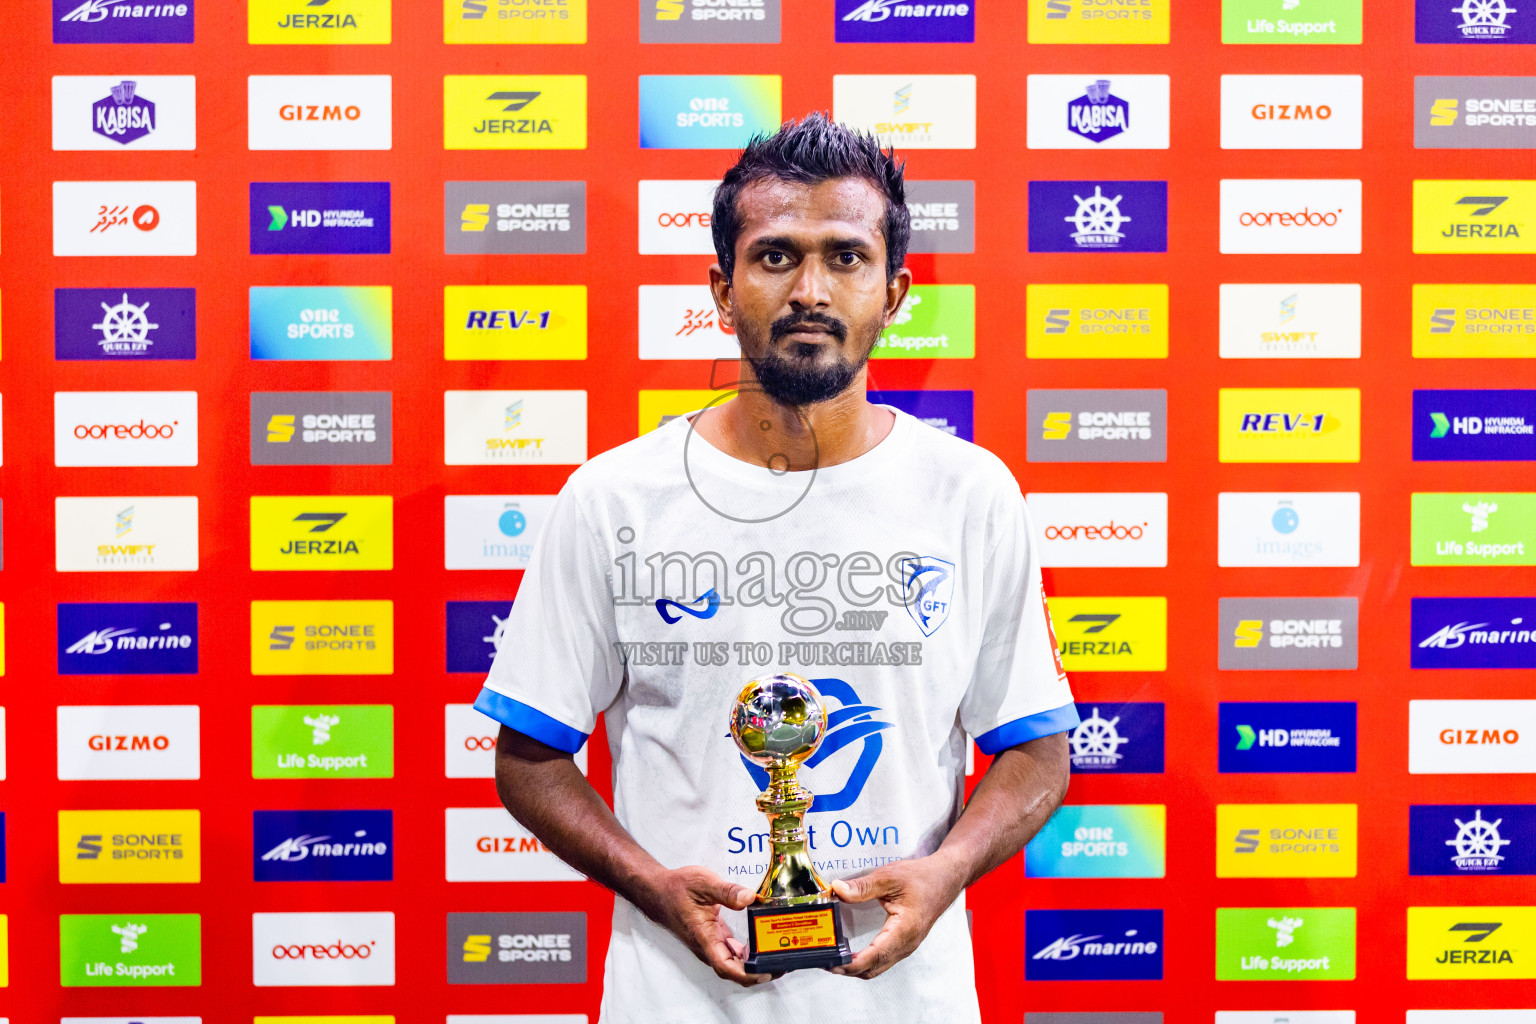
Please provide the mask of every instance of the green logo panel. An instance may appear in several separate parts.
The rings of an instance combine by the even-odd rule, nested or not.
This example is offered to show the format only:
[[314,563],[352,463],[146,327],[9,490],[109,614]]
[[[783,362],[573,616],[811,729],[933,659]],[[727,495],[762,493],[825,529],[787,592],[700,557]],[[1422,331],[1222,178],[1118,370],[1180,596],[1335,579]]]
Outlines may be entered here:
[[1411,564],[1418,566],[1450,565],[1461,566],[1505,565],[1522,566],[1536,565],[1536,493],[1414,493],[1412,497],[1412,519]]
[[914,285],[895,320],[882,336],[871,354],[878,358],[973,358],[975,353],[975,290],[973,285]]
[[393,778],[393,706],[387,705],[273,706],[252,706],[252,778]]
[[1283,4],[1281,0],[1222,0],[1222,42],[1232,44],[1357,44],[1362,42],[1363,0],[1306,0],[1300,5]]
[[1293,907],[1289,908],[1217,908],[1216,980],[1351,980],[1355,979],[1356,939],[1356,912],[1354,908]]
[[66,914],[60,916],[60,984],[64,987],[127,987],[176,986],[193,987],[201,985],[201,926],[198,914]]

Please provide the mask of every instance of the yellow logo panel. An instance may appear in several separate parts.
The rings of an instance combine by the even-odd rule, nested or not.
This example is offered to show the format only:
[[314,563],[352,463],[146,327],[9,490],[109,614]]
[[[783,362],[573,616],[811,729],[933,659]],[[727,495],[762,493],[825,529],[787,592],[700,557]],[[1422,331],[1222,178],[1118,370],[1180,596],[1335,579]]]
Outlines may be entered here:
[[1359,462],[1361,429],[1360,394],[1359,389],[1317,388],[1309,389],[1221,389],[1219,395],[1219,461],[1235,463],[1331,463]]
[[1413,252],[1418,253],[1443,253],[1492,254],[1536,253],[1536,180],[1414,180],[1413,185]]
[[547,2],[534,9],[524,0],[443,0],[444,42],[450,44],[584,44],[587,40],[588,0],[561,0],[557,3]]
[[196,883],[200,881],[200,811],[192,810],[60,810],[57,818],[59,878],[61,883]]
[[329,0],[317,5],[308,0],[248,0],[248,43],[254,44],[387,44],[392,41],[391,0]]
[[1413,288],[1412,317],[1413,356],[1418,358],[1536,358],[1536,284],[1414,284]]
[[1028,358],[1065,359],[1167,359],[1169,340],[1168,291],[1166,284],[1039,284],[1026,286],[1026,353]]
[[1067,671],[1164,671],[1166,667],[1167,639],[1167,603],[1165,597],[1069,597],[1055,596],[1047,599],[1062,665]]
[[444,145],[446,150],[585,149],[587,145],[587,80],[585,75],[485,75],[453,76],[444,77]]
[[256,675],[385,675],[393,673],[393,602],[373,600],[349,601],[294,601],[252,601],[251,606],[251,672]]
[[1107,6],[1100,0],[1028,0],[1028,42],[1032,44],[1167,44],[1170,38],[1171,0],[1144,0]]
[[639,434],[644,434],[679,416],[703,409],[720,396],[720,392],[712,390],[639,390]]
[[1358,810],[1355,804],[1222,804],[1217,806],[1217,878],[1342,878],[1357,876],[1358,838]]
[[7,915],[0,914],[0,988],[8,987],[8,919]]
[[250,500],[251,524],[251,568],[255,570],[384,570],[393,569],[393,498],[389,496],[253,496]]
[[445,359],[452,360],[542,360],[585,359],[587,355],[587,288],[580,285],[546,285],[538,286],[446,286],[444,292]]
[[1407,908],[1407,977],[1412,980],[1429,979],[1453,979],[1473,982],[1488,979],[1536,979],[1536,906],[1439,906]]

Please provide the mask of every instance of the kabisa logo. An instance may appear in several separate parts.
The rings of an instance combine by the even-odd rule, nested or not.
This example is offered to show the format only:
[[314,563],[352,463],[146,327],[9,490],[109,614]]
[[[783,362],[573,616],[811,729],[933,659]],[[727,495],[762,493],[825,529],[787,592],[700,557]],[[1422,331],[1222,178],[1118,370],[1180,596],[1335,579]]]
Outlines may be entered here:
[[57,608],[58,636],[58,673],[67,675],[194,674],[198,671],[197,627],[197,603],[60,603]]
[[1069,735],[1071,769],[1073,773],[1106,773],[1123,774],[1162,773],[1164,768],[1165,706],[1161,703],[1138,703],[1119,704],[1077,704],[1080,722]]
[[838,0],[835,10],[836,23],[835,42],[935,42],[974,43],[975,23],[974,2],[927,2],[923,0]]
[[1084,96],[1069,102],[1067,106],[1067,126],[1071,132],[1096,143],[1101,143],[1119,135],[1130,128],[1130,103],[1110,93],[1110,79],[1098,79],[1086,87]]
[[451,672],[467,672],[485,675],[502,644],[510,614],[508,601],[448,601],[446,607],[446,671]]
[[65,987],[121,987],[176,986],[197,987],[201,985],[201,916],[194,914],[62,914],[59,918],[60,958],[60,984]]
[[1160,878],[1165,876],[1166,808],[1162,805],[1068,805],[1060,807],[1025,849],[1025,877],[1055,878]]
[[391,42],[391,0],[249,0],[248,43],[253,44],[386,44]]
[[175,2],[143,3],[132,0],[53,0],[53,41],[60,44],[75,43],[192,43],[194,39],[194,0]]
[[932,636],[947,620],[955,600],[956,566],[951,562],[931,556],[921,556],[904,560],[900,565],[904,576],[903,589],[907,611],[924,636]]
[[330,810],[262,811],[253,811],[254,859],[254,880],[258,882],[298,881],[387,881],[393,879],[393,812],[388,810]]
[[[814,773],[810,778],[822,780],[815,787],[816,797],[809,813],[842,811],[852,807],[858,801],[883,751],[882,731],[896,727],[894,723],[876,717],[884,714],[881,708],[863,702],[850,684],[838,678],[821,678],[811,680],[823,697],[838,704],[837,708],[828,712],[826,734],[816,752],[803,763],[803,768]],[[860,744],[858,756],[847,770],[846,780],[840,788],[833,792],[826,779],[833,769],[814,772],[816,768],[855,743]],[[766,790],[769,780],[769,774],[742,756],[741,762],[760,790]],[[841,768],[849,759],[845,756],[834,763]],[[732,841],[739,842],[733,834]]]
[[1519,44],[1536,42],[1536,27],[1528,11],[1522,13],[1512,0],[1416,0],[1416,42],[1421,43],[1486,44]]
[[1027,981],[1082,980],[1160,980],[1163,976],[1163,910],[1036,910],[1025,911],[1025,977]]
[[580,913],[451,913],[447,914],[448,982],[454,984],[581,983],[587,981],[587,915]]
[[1163,181],[1029,181],[1029,252],[1167,252],[1167,183]]
[[1536,461],[1536,390],[1415,390],[1413,396],[1413,456],[1415,461]]
[[1414,805],[1409,808],[1409,874],[1446,876],[1507,875],[1536,875],[1536,805],[1485,805]]
[[1219,704],[1219,771],[1223,773],[1354,773],[1357,749],[1356,703],[1350,702],[1300,702],[1278,703],[1257,702],[1225,703]]
[[59,288],[54,292],[55,358],[59,360],[110,360],[193,359],[196,355],[196,291],[191,288]]
[[1536,960],[1531,955],[1531,942],[1536,939],[1536,906],[1409,906],[1407,920],[1407,979],[1454,979],[1463,983],[1484,979],[1536,979]]
[[1411,604],[1412,634],[1411,667],[1419,668],[1536,668],[1536,597],[1468,598],[1414,597]]
[[92,130],[102,136],[125,146],[146,136],[156,130],[155,103],[137,93],[137,82],[130,80],[124,80],[111,88],[111,95],[96,102],[92,108]]

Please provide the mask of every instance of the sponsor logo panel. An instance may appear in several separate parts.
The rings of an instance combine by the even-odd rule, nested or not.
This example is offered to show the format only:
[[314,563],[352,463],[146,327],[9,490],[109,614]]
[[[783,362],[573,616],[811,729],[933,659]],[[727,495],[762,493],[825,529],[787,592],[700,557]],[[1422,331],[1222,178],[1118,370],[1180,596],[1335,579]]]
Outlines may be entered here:
[[909,253],[974,253],[975,221],[975,182],[966,180],[924,180],[906,182],[906,198],[911,228]]
[[1103,5],[1089,0],[1028,0],[1028,42],[1032,44],[1165,44],[1169,42],[1172,0],[1140,0],[1117,6],[1114,17],[1107,17]]
[[[445,709],[445,776],[449,778],[494,778],[494,753],[499,723],[475,710],[472,704],[446,704]],[[587,768],[587,747],[583,746],[573,757],[577,766],[585,775]]]
[[444,392],[445,461],[446,465],[579,464],[587,459],[587,392],[576,390],[552,391],[451,391]]
[[1415,41],[1422,44],[1536,44],[1536,19],[1510,6],[1509,0],[1463,0],[1457,6],[1442,0],[1415,0]]
[[487,673],[503,642],[505,625],[510,615],[510,605],[505,601],[448,601],[446,607],[446,672]]
[[841,43],[972,43],[975,36],[975,12],[973,3],[929,3],[922,0],[835,0],[835,41]]
[[560,860],[501,807],[484,808],[447,808],[445,812],[446,858],[446,880],[452,882],[540,882],[581,881],[584,877]]
[[368,151],[392,149],[392,78],[388,75],[251,75],[248,79],[248,148],[253,151],[278,150]]
[[1056,390],[1028,389],[1026,397],[1028,433],[1027,450],[1029,462],[1166,462],[1167,453],[1167,392],[1163,390]]
[[555,497],[551,495],[449,495],[444,497],[445,547],[445,569],[527,569],[536,543],[554,505]]
[[587,288],[583,285],[462,286],[448,285],[444,289],[445,358],[449,360],[585,359],[587,355]]
[[664,425],[674,419],[702,409],[719,398],[719,392],[705,389],[672,389],[662,390],[640,389],[638,397],[638,433],[643,434]]
[[[161,1016],[149,1017],[137,1016],[132,1018],[126,1017],[62,1017],[59,1024],[202,1024],[202,1017],[165,1017]],[[258,1024],[268,1018],[257,1018]]]
[[1224,773],[1352,773],[1356,771],[1358,733],[1356,704],[1352,702],[1222,702],[1219,706],[1219,772]]
[[1222,0],[1222,43],[1227,44],[1361,44],[1363,29],[1363,0],[1308,0],[1304,8],[1293,0],[1276,3],[1271,0]]
[[1024,1016],[1024,1024],[1164,1024],[1164,1015],[1156,1010],[1146,1012],[1026,1012]]
[[1164,671],[1166,667],[1167,643],[1167,601],[1165,597],[1067,597],[1057,595],[1049,599],[1050,616],[1058,642],[1058,651],[1062,665],[1069,671]]
[[1356,909],[1351,907],[1292,907],[1284,908],[1218,908],[1216,912],[1216,977],[1218,981],[1353,980],[1355,976],[1356,942]]
[[1316,598],[1271,597],[1265,598],[1219,598],[1218,667],[1222,670],[1305,670],[1356,669],[1358,660],[1359,612],[1357,598]]
[[[1215,1024],[1356,1024],[1356,1015],[1354,1010],[1338,1011],[1292,1011],[1280,1012],[1254,1011],[1216,1011]],[[1409,1023],[1412,1024],[1414,1011],[1410,1011]]]
[[249,187],[250,252],[254,255],[291,254],[387,254],[391,252],[391,185],[387,182],[252,182]]
[[1413,493],[1412,499],[1411,565],[1536,565],[1536,493]]
[[[589,1024],[589,1018],[583,1014],[481,1015],[472,1014],[468,1015],[448,1014],[446,1024]],[[255,1024],[262,1024],[259,1019]]]
[[1536,390],[1415,390],[1413,394],[1413,456],[1415,461],[1536,461]]
[[1167,75],[1122,75],[1105,73],[1072,75],[1029,75],[1027,79],[1028,112],[1027,143],[1029,149],[1167,149],[1169,145],[1170,87]]
[[196,93],[194,76],[134,76],[130,78],[101,76],[53,76],[52,81],[52,148],[56,151],[85,150],[196,150]]
[[1359,389],[1345,388],[1244,389],[1225,387],[1219,391],[1219,461],[1235,463],[1358,462],[1360,458],[1361,421]]
[[713,195],[719,182],[713,179],[693,180],[650,180],[640,180],[638,187],[639,219],[639,253],[645,255],[716,255],[712,237]]
[[53,255],[59,256],[195,256],[197,252],[197,189],[195,181],[53,181]]
[[587,78],[583,75],[449,75],[444,77],[444,149],[451,150],[585,149],[587,145]]
[[871,390],[866,393],[870,403],[888,405],[911,415],[928,425],[967,441],[974,441],[974,395],[973,391],[947,390],[909,390],[887,391]]
[[197,392],[117,392],[54,392],[54,463],[60,467],[103,466],[196,466],[198,458]]
[[1223,567],[1358,566],[1360,561],[1360,496],[1358,492],[1223,492],[1218,495],[1218,565]]
[[587,979],[587,920],[583,913],[448,913],[447,944],[448,982],[452,984],[582,984]]
[[389,810],[326,810],[262,811],[253,811],[253,849],[254,879],[258,882],[303,881],[387,881],[393,879],[393,812]]
[[59,882],[65,884],[96,883],[195,883],[201,880],[200,812],[196,810],[60,810],[57,819]]
[[1409,702],[1409,773],[1414,774],[1528,774],[1536,772],[1536,700],[1413,700]]
[[1167,252],[1167,181],[1032,181],[1028,183],[1029,195],[1029,252],[1094,253],[1133,252]]
[[1165,730],[1165,705],[1159,702],[1137,702],[1117,704],[1093,703],[1077,703],[1080,723],[1069,736],[1071,772],[1086,774],[1160,774],[1164,772]]
[[389,705],[331,705],[323,706],[257,705],[252,707],[252,778],[393,778],[393,707]]
[[195,571],[199,565],[198,498],[192,497],[57,497],[55,501],[56,571],[67,572]]
[[833,119],[875,134],[883,146],[901,149],[976,149],[976,77],[972,75],[907,75],[833,75]]
[[1069,805],[1060,807],[1025,849],[1025,873],[1027,877],[1056,878],[1161,878],[1165,876],[1166,808],[1162,805]]
[[391,42],[391,0],[325,0],[318,4],[313,0],[248,0],[248,43],[253,44],[387,44]]
[[444,185],[445,252],[449,254],[580,254],[586,251],[587,202],[585,181],[468,182],[451,180]]
[[55,290],[55,359],[62,360],[130,361],[152,359],[194,359],[196,355],[196,291],[192,288],[61,288]]
[[294,601],[251,601],[251,670],[253,675],[387,675],[393,673],[393,601],[298,600]]
[[560,0],[533,8],[519,0],[443,0],[444,43],[453,44],[584,44],[587,40],[588,0]]
[[1222,179],[1220,185],[1220,251],[1225,254],[1360,254],[1362,233],[1362,182],[1358,179]]
[[645,43],[779,43],[783,0],[733,0],[729,4],[717,0],[640,0],[640,42]]
[[639,128],[641,149],[737,149],[755,134],[775,132],[781,120],[781,77],[776,75],[641,75],[639,81]]
[[1359,837],[1358,806],[1353,804],[1218,804],[1216,832],[1216,872],[1218,878],[1356,878]]
[[164,3],[140,3],[133,0],[52,0],[53,42],[57,44],[184,43],[194,43],[194,0]]
[[385,570],[393,568],[393,496],[251,496],[250,501],[250,553],[252,570]]
[[1166,493],[1093,492],[1077,493],[1031,492],[1025,496],[1038,539],[1042,567],[1162,567],[1167,565],[1168,505]]
[[282,986],[391,986],[395,984],[395,915],[391,912],[325,913],[252,913],[253,985],[257,987]]
[[1412,304],[1413,328],[1413,355],[1418,358],[1536,358],[1536,285],[1498,284],[1414,284]]
[[710,289],[707,285],[640,285],[639,290],[639,353],[641,359],[734,359],[740,355],[733,328],[726,327],[720,322]]
[[57,607],[58,645],[58,672],[63,675],[194,674],[198,671],[198,624],[197,603],[60,603]]
[[1413,253],[1504,254],[1536,254],[1536,180],[1414,180],[1413,185]]
[[1028,358],[1072,359],[1167,359],[1169,339],[1168,287],[1163,284],[1034,284],[1026,286],[1026,352]]
[[1536,1010],[1479,1010],[1475,1009],[1457,1010],[1410,1010],[1406,1012],[1406,1024],[1533,1024],[1536,1020]]
[[1160,980],[1163,975],[1163,911],[1159,909],[1103,910],[1029,910],[1025,911],[1025,977],[1027,981],[1126,980]]
[[1515,149],[1536,147],[1536,77],[1513,77],[1415,76],[1415,99],[1414,146],[1420,149]]
[[388,286],[323,286],[281,287],[252,286],[249,291],[250,357],[255,360],[387,360],[392,358],[392,288]]
[[879,338],[871,354],[872,358],[973,358],[975,353],[975,286],[956,284],[952,285],[913,285],[892,323]]
[[1220,289],[1220,352],[1222,358],[1360,358],[1362,333],[1361,288],[1358,284],[1221,284]]
[[1536,906],[1455,906],[1409,907],[1407,911],[1407,979],[1455,979],[1462,982],[1484,979],[1536,979],[1536,958],[1531,952],[1536,940]]
[[201,921],[199,914],[63,914],[59,915],[60,985],[64,987],[196,987],[202,984]]
[[1449,876],[1536,875],[1536,805],[1475,804],[1471,805],[1414,805],[1409,807],[1409,875]]
[[392,461],[392,396],[390,392],[253,392],[250,403],[251,465],[389,465]]
[[200,779],[200,708],[196,705],[141,705],[61,706],[57,706],[57,776],[61,781],[191,779]]
[[1411,668],[1536,668],[1536,598],[1524,597],[1479,598],[1449,597],[1413,597],[1411,601]]

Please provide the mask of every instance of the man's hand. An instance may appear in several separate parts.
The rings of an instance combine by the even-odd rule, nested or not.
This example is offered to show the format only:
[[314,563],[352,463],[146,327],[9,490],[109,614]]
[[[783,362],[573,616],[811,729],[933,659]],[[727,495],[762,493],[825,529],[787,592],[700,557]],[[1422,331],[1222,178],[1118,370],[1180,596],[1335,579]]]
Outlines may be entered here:
[[964,880],[958,873],[947,868],[938,855],[887,864],[860,878],[833,881],[830,886],[841,901],[848,903],[860,903],[877,898],[888,915],[881,930],[866,948],[856,953],[848,965],[832,968],[832,973],[873,979],[912,953],[923,940],[935,922],[953,903],[963,888]]
[[772,980],[772,974],[747,974],[743,965],[747,949],[735,939],[726,923],[720,918],[719,906],[742,911],[755,901],[754,891],[723,880],[705,867],[688,866],[674,870],[662,870],[651,882],[641,909],[653,920],[669,929],[703,962],[711,967],[720,978],[748,987]]

